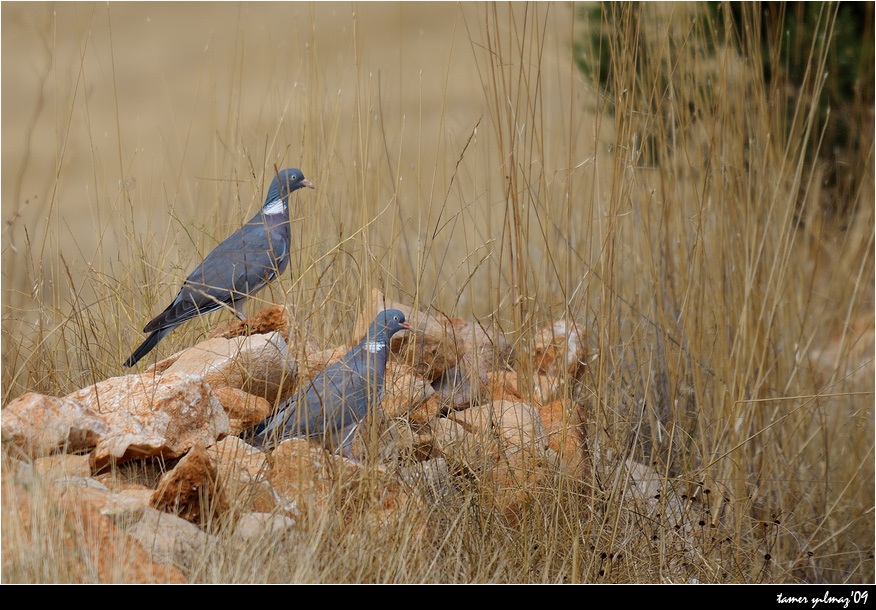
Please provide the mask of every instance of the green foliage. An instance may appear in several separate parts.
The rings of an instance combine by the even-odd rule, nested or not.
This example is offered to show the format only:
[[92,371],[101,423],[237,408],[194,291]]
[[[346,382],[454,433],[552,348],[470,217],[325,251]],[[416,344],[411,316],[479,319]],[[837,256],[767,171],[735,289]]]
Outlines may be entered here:
[[[816,103],[817,120],[813,125],[814,136],[807,151],[807,162],[820,166],[825,209],[846,220],[853,210],[857,187],[865,175],[872,175],[871,149],[873,141],[874,63],[873,2],[843,2],[836,4],[801,2],[710,2],[696,20],[707,21],[703,50],[713,56],[721,46],[728,44],[760,64],[764,85],[773,97],[770,103],[779,105],[781,127],[785,138],[790,138],[794,123],[794,109],[804,102],[815,86],[818,93]],[[573,43],[577,67],[611,99],[617,94],[619,86],[611,50],[620,48],[618,41],[629,21],[641,19],[641,7],[601,3],[580,8],[577,17],[589,24],[584,35]],[[815,58],[821,45],[826,45],[826,77],[823,83],[812,84]],[[664,92],[673,72],[673,64],[664,61],[664,74],[656,90]],[[641,36],[636,35],[636,57],[645,52]],[[759,33],[755,38],[748,34],[752,31]],[[708,82],[703,87],[708,94]]]

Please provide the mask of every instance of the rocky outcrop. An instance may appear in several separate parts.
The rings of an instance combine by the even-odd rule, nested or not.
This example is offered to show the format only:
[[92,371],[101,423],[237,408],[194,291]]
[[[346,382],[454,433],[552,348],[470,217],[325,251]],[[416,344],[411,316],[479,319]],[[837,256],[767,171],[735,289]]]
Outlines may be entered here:
[[[19,465],[50,481],[78,481],[76,494],[66,492],[68,502],[86,502],[138,552],[149,555],[143,566],[158,565],[142,578],[178,582],[218,531],[245,545],[272,536],[292,536],[327,520],[342,525],[365,519],[377,528],[402,514],[424,516],[411,528],[423,528],[430,503],[451,497],[462,483],[476,481],[481,509],[497,512],[512,524],[521,518],[535,494],[559,474],[583,486],[592,480],[585,432],[587,411],[574,386],[593,357],[584,338],[563,321],[552,322],[531,341],[532,371],[513,371],[514,353],[504,335],[477,322],[432,315],[386,299],[375,290],[349,340],[356,341],[378,309],[395,306],[405,312],[415,331],[394,336],[383,402],[358,428],[352,445],[356,461],[329,454],[319,446],[302,439],[287,439],[266,455],[235,436],[266,416],[277,402],[295,393],[301,379],[311,376],[345,352],[345,345],[321,350],[289,345],[289,320],[282,311],[271,307],[245,323],[232,323],[203,342],[166,359],[140,373],[108,379],[60,398],[29,393],[9,403],[2,411],[2,432],[7,456],[17,457]],[[134,478],[123,476],[127,464],[142,464]]]

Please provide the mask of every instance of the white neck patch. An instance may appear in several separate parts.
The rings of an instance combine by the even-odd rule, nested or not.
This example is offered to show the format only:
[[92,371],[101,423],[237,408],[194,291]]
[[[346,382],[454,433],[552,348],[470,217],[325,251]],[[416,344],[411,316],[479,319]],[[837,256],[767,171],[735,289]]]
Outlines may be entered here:
[[264,205],[263,209],[263,213],[266,215],[280,214],[285,213],[286,205],[285,201],[281,198],[280,198]]
[[382,342],[372,341],[367,341],[364,346],[364,349],[369,352],[374,354],[378,353],[383,350],[386,346],[386,344]]

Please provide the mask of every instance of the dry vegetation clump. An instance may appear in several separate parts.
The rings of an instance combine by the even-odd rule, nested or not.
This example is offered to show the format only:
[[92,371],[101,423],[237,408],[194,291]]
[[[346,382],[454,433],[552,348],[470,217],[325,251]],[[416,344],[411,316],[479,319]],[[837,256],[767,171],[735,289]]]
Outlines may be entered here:
[[[4,5],[4,35],[12,23],[44,45],[37,100],[52,83],[84,80],[58,89],[44,109],[21,120],[29,146],[4,159],[3,215],[2,406],[29,391],[60,397],[117,374],[139,331],[200,256],[233,230],[262,197],[258,191],[272,165],[301,167],[318,189],[306,206],[293,211],[293,271],[259,295],[249,311],[280,303],[290,315],[284,335],[302,363],[315,347],[345,345],[375,286],[390,298],[441,320],[465,321],[467,332],[507,338],[517,397],[541,408],[542,421],[554,421],[539,400],[539,367],[548,366],[535,335],[557,319],[582,328],[595,357],[577,374],[564,378],[559,394],[575,405],[586,450],[586,475],[548,467],[520,497],[522,509],[509,514],[487,500],[519,490],[476,469],[426,473],[421,454],[386,478],[386,464],[372,464],[351,476],[328,465],[321,494],[284,513],[245,518],[236,512],[234,496],[259,490],[224,490],[229,523],[195,516],[184,566],[142,546],[76,510],[37,464],[3,446],[3,582],[87,582],[660,583],[866,583],[874,581],[874,194],[871,123],[866,171],[838,221],[826,210],[820,187],[816,103],[827,79],[826,42],[833,34],[836,7],[825,4],[795,107],[763,77],[759,59],[767,50],[697,4],[614,4],[603,22],[576,20],[569,6],[553,3],[308,6],[294,4],[258,8],[218,9],[209,23],[242,45],[209,47],[200,64],[179,58],[174,68],[207,90],[141,120],[147,125],[171,121],[175,134],[158,145],[138,124],[125,75],[137,54],[120,41],[146,8],[122,5],[67,15],[74,26],[52,39],[59,18]],[[607,95],[575,68],[572,42],[587,28],[604,28],[612,90]],[[155,489],[175,463],[132,462],[104,474],[101,484],[133,494]],[[166,355],[199,342],[226,317],[215,314],[177,329],[154,351]],[[273,25],[296,23],[295,36],[254,33],[250,9]],[[178,23],[206,23],[185,8],[166,7]],[[32,194],[34,172],[47,190]],[[100,545],[125,551],[105,558]],[[506,382],[484,375],[484,388]],[[46,120],[65,136],[46,135]]]

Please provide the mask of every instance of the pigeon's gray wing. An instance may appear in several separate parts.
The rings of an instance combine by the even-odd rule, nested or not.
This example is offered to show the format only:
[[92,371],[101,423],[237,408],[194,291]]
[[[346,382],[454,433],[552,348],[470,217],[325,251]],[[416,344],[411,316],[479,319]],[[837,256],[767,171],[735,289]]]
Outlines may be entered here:
[[203,314],[228,306],[232,307],[240,313],[243,302],[284,271],[289,262],[290,238],[288,198],[291,193],[301,188],[315,188],[297,168],[280,170],[273,179],[262,209],[246,224],[217,246],[188,277],[173,302],[143,328],[151,334],[123,364],[127,367],[133,366],[158,344],[169,332],[182,323]]
[[237,310],[247,297],[256,293],[285,269],[288,263],[288,222],[285,228],[278,226],[270,227],[263,220],[262,214],[257,216],[217,246],[195,270],[189,275],[179,293],[170,306],[146,325],[143,332],[149,332],[178,325],[185,321],[226,306],[232,306]]
[[270,418],[255,428],[255,446],[268,447],[288,438],[314,438],[319,440],[327,450],[334,451],[339,447],[350,430],[365,416],[369,402],[369,389],[367,379],[358,366],[356,358],[344,358],[307,382],[306,392],[292,397]]

